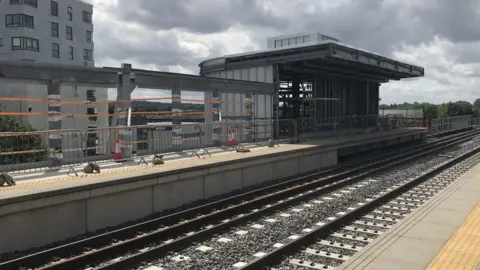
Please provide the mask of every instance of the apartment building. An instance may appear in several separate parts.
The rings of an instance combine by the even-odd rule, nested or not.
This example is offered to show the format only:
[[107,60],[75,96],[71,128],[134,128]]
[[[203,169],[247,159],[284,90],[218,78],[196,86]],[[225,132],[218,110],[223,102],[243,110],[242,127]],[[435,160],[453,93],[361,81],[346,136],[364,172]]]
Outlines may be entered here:
[[[4,24],[0,24],[0,58],[63,65],[70,65],[91,67],[95,66],[94,55],[94,43],[93,36],[94,26],[92,18],[93,8],[91,4],[78,0],[0,0],[0,19],[4,20]],[[108,116],[97,117],[96,114],[108,114],[108,105],[104,104],[100,105],[82,104],[86,101],[108,100],[107,88],[61,86],[61,101],[78,101],[79,104],[62,105],[61,113],[72,116],[61,121],[63,129],[72,129],[101,128],[108,127]],[[33,99],[47,98],[47,90],[46,86],[23,83],[10,83],[0,82],[0,97],[11,97],[26,98],[26,100],[18,101],[0,101],[6,107],[9,112],[21,112],[26,115],[20,117],[22,122],[31,124],[35,129],[48,130],[48,107],[46,103],[37,102]],[[41,116],[35,115],[28,115],[33,112],[46,114]]]

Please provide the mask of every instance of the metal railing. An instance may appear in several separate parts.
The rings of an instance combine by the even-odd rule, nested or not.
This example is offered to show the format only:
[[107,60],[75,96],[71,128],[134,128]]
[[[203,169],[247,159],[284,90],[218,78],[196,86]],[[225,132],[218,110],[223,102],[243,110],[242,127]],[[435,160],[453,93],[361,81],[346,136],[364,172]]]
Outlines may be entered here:
[[[375,115],[335,117],[318,119],[310,118],[272,120],[236,121],[194,124],[172,125],[148,125],[99,129],[75,130],[60,130],[33,132],[0,132],[0,172],[15,172],[57,170],[61,168],[68,168],[68,173],[76,166],[86,162],[108,162],[114,160],[114,154],[117,148],[131,152],[134,158],[142,158],[156,154],[182,153],[189,156],[209,154],[211,150],[220,148],[234,150],[241,147],[264,145],[270,140],[295,142],[302,139],[320,138],[354,130],[377,129],[390,129],[408,127],[401,124],[397,119],[393,120]],[[49,147],[49,143],[52,138],[61,138],[62,149],[54,149]],[[127,140],[117,141],[119,135],[126,135]]]
[[474,123],[474,119],[476,123],[476,120],[471,115],[459,116],[443,118],[435,119],[431,120],[429,127],[429,134],[438,134],[450,132],[463,129],[471,128]]

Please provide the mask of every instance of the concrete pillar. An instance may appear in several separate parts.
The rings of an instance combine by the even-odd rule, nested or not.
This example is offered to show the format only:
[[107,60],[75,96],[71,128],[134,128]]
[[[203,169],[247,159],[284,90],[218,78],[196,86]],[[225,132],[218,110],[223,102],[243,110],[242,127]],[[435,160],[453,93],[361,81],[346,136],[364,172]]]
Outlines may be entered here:
[[[58,103],[54,104],[50,104],[50,102],[59,102],[61,99],[61,87],[59,81],[52,81],[47,86],[48,110],[48,129],[52,131],[54,130],[61,131],[62,129],[62,118],[60,117],[61,111],[61,104]],[[61,166],[63,157],[62,144],[62,134],[58,133],[49,133],[49,155],[51,162],[52,167]]]
[[245,96],[244,100],[245,104],[245,111],[247,115],[246,118],[246,123],[244,129],[245,127],[246,141],[251,143],[254,139],[254,124],[253,103],[253,97],[252,93],[246,93]]
[[213,105],[213,115],[212,132],[213,144],[220,147],[221,143],[222,131],[222,126],[218,123],[221,122],[221,96],[219,91],[215,90],[213,93],[212,97]]
[[179,114],[182,112],[181,101],[181,90],[179,86],[175,86],[172,90],[172,125],[174,126],[172,130],[172,143],[175,149],[181,151],[182,149],[182,129],[180,125],[182,124],[182,116]]
[[[212,126],[213,118],[213,114],[211,113],[213,110],[213,104],[210,102],[205,102],[204,105],[204,123],[202,126],[201,131],[202,131],[204,135],[202,138],[202,143],[206,145],[211,146],[213,143],[212,139],[213,137],[213,130]],[[209,101],[213,99],[213,93],[211,92],[204,92],[204,99],[205,101]]]
[[275,89],[274,93],[272,97],[272,113],[273,123],[272,132],[271,134],[273,139],[279,139],[280,126],[279,121],[279,99],[280,79],[279,68],[278,64],[273,65],[274,71],[274,85]]
[[132,158],[133,145],[132,143],[132,131],[124,127],[130,126],[128,115],[129,109],[131,112],[131,93],[133,92],[137,85],[135,78],[135,74],[131,72],[131,64],[122,64],[122,70],[118,73],[117,94],[117,102],[115,105],[116,111],[115,109],[116,114],[112,120],[112,126],[118,126],[120,129],[115,134],[119,136],[121,154],[123,159],[128,159]]
[[296,75],[295,75],[292,80],[292,86],[291,91],[292,89],[292,94],[293,112],[293,118],[296,119],[300,117],[300,104],[301,106],[300,97],[300,88],[301,80],[300,76]]

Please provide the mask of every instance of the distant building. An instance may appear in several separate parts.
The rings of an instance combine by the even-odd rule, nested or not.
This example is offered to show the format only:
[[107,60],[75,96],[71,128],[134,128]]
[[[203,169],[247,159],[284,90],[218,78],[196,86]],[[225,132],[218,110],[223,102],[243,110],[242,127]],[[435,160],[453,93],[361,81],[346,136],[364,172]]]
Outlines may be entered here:
[[387,117],[391,117],[408,118],[419,119],[423,119],[424,115],[423,110],[411,110],[407,109],[403,110],[387,109],[380,109],[379,111],[379,115]]
[[[93,35],[94,27],[92,19],[93,5],[79,0],[0,0],[0,18],[5,19],[5,24],[0,26],[0,58],[5,59],[29,61],[62,65],[69,65],[94,67],[94,44]],[[22,122],[31,124],[36,129],[48,130],[47,103],[36,102],[32,99],[47,98],[47,87],[42,85],[36,85],[25,83],[12,83],[0,82],[0,97],[14,97],[31,99],[26,101],[0,101],[6,107],[9,112],[21,112],[28,114],[20,118]],[[98,117],[94,114],[108,114],[108,105],[62,104],[62,114],[92,114],[92,117],[76,117],[64,119],[62,123],[63,129],[83,129],[96,127],[101,128],[109,125],[107,116]],[[108,100],[107,88],[62,86],[61,91],[61,101],[81,101]],[[45,116],[34,116],[27,113],[45,113]]]

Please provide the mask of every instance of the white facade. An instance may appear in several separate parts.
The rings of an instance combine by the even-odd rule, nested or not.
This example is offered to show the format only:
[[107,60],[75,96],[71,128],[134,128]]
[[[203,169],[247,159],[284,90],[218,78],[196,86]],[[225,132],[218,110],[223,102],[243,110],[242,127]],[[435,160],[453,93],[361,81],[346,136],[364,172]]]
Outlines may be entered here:
[[[94,67],[94,56],[93,24],[92,20],[93,6],[87,3],[77,0],[0,0],[0,18],[5,21],[0,26],[0,58],[5,59],[30,61],[63,65],[87,66]],[[95,122],[84,116],[89,113],[108,114],[108,104],[94,105],[81,104],[88,100],[87,91],[90,98],[93,92],[96,100],[108,100],[107,88],[61,86],[61,101],[76,101],[80,104],[62,104],[61,114],[76,114],[80,116],[62,120],[62,128],[83,130],[89,127],[108,128],[108,116],[99,116]],[[19,98],[24,98],[28,100],[16,101],[0,101],[6,107],[9,112],[23,112],[28,114],[21,117],[23,123],[29,123],[35,128],[48,131],[47,102],[38,102],[38,99],[47,99],[47,87],[42,85],[36,85],[24,83],[10,83],[0,82],[0,97]],[[27,113],[45,113],[45,115],[31,115]]]
[[326,40],[339,41],[338,39],[331,37],[315,31],[307,32],[286,35],[278,36],[267,38],[267,45],[269,49],[278,48],[308,43],[313,42],[325,41]]

